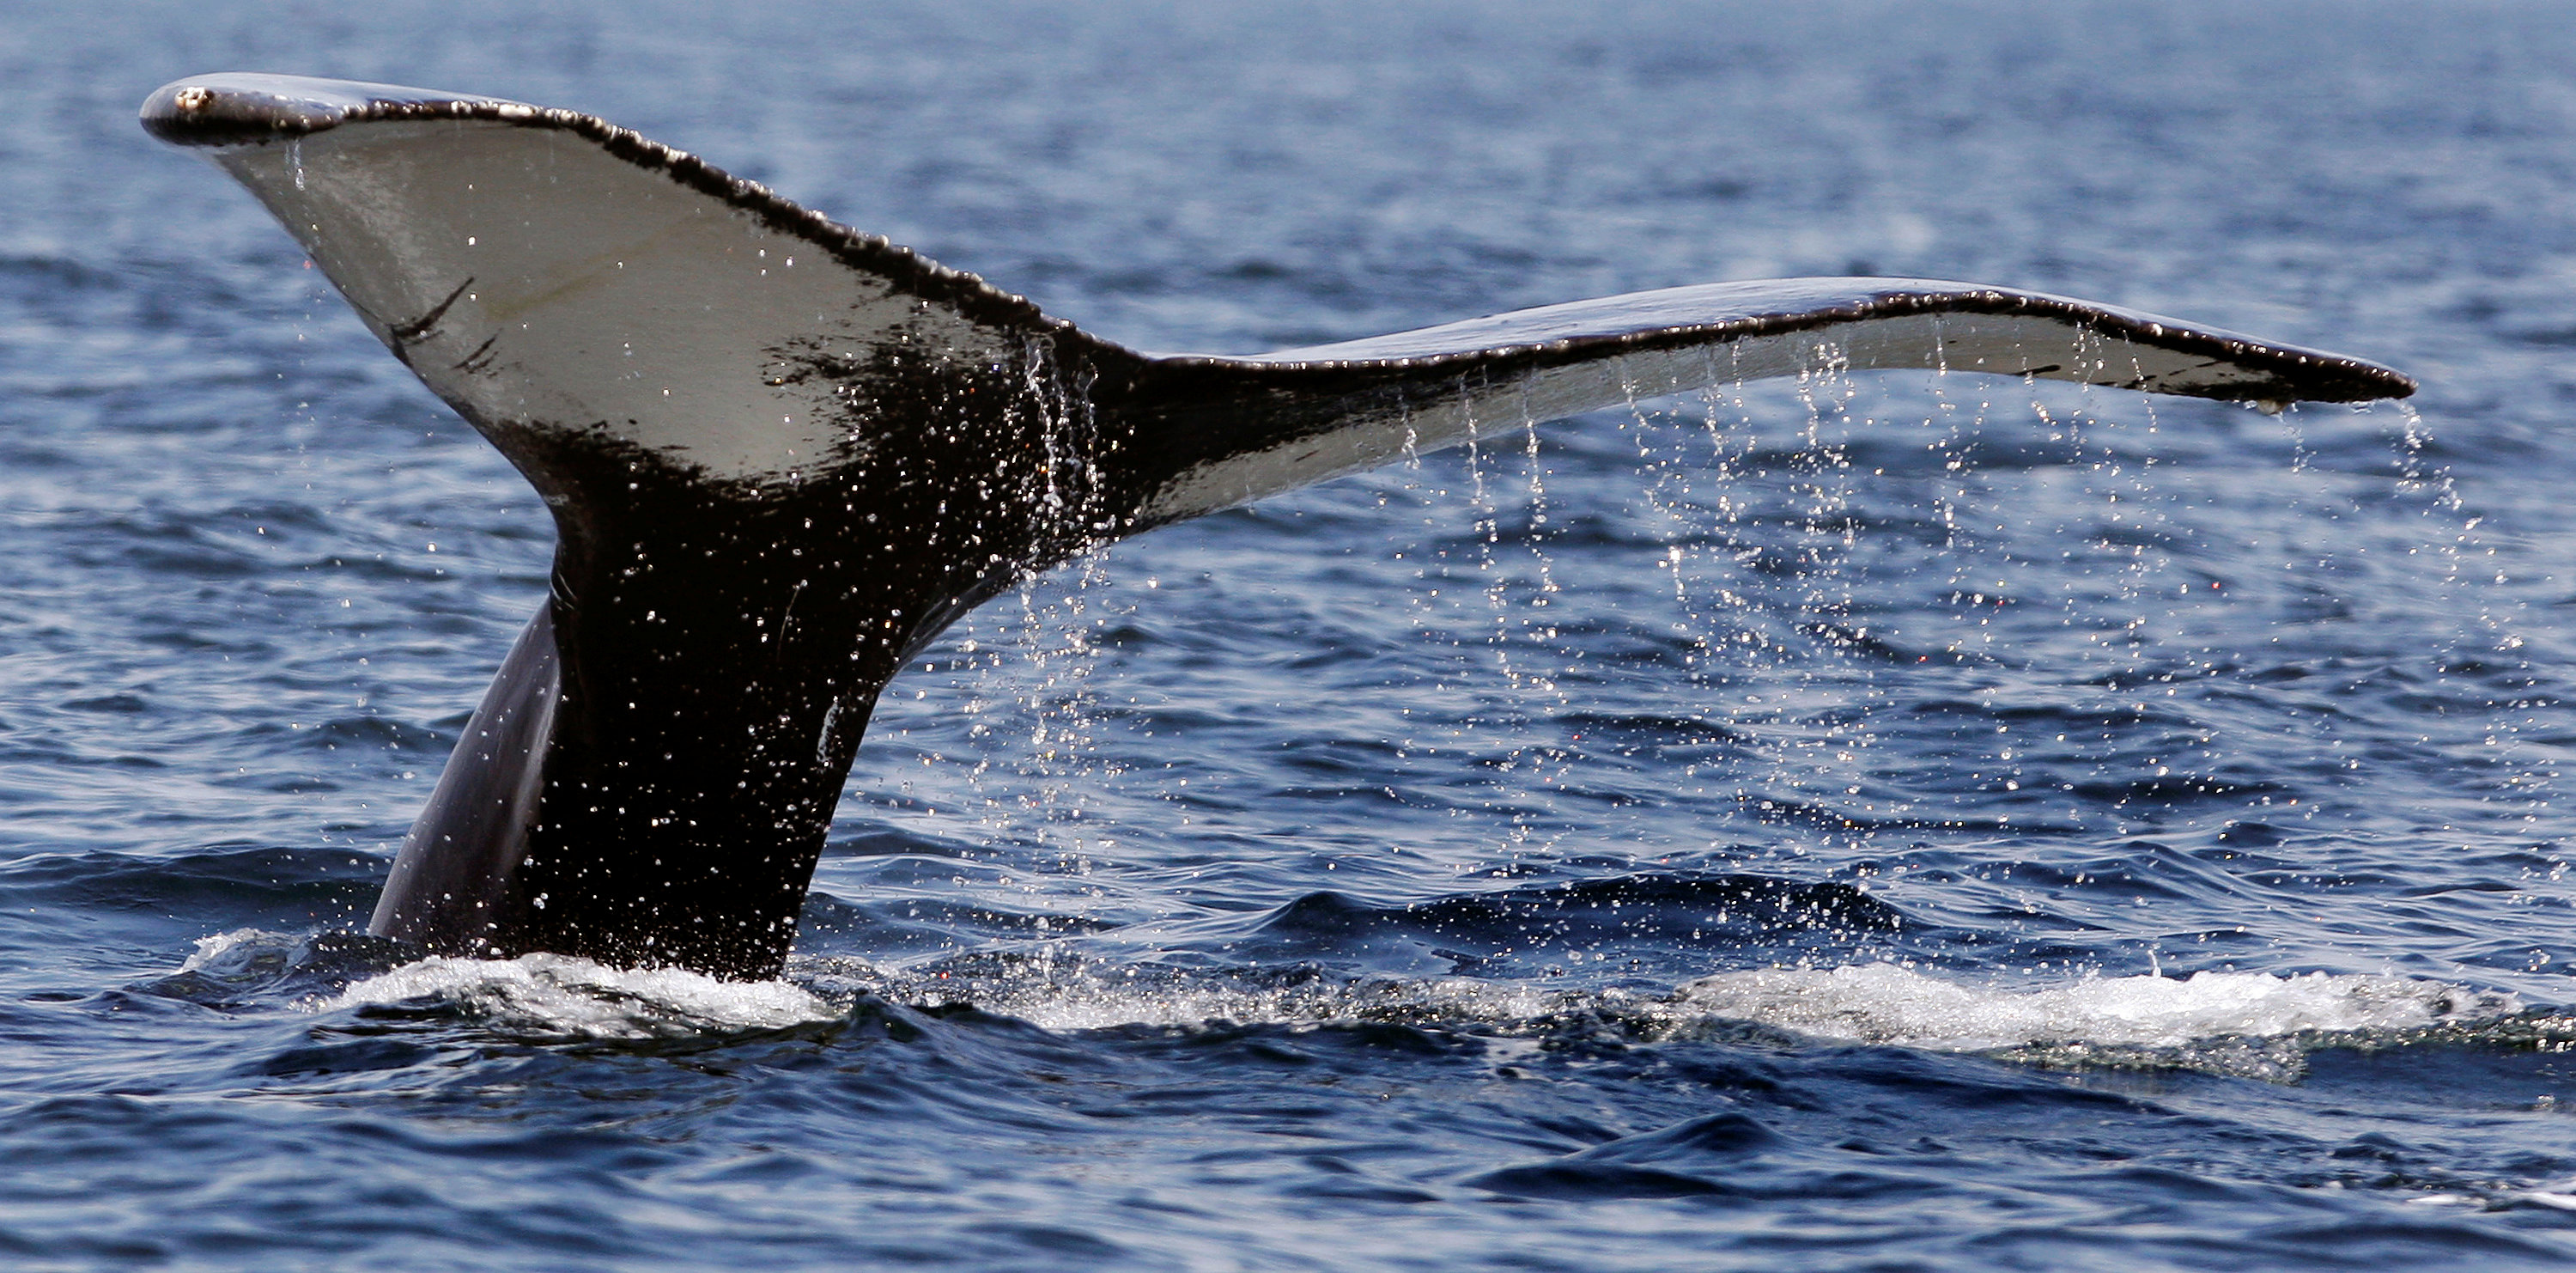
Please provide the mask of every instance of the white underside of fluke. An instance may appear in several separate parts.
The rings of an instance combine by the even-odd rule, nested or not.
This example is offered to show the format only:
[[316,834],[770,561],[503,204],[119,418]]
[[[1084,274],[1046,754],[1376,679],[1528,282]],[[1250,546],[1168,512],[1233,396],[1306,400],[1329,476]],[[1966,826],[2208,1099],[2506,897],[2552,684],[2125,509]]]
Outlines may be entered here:
[[[1794,319],[1861,309],[1894,296],[2029,295],[1951,282],[1855,278],[1771,280],[1670,289],[1545,307],[1362,340],[1234,360],[1250,364],[1350,364],[1440,358],[1462,350],[1535,348],[1612,336],[1706,328],[1707,339],[1680,347],[1614,352],[1514,377],[1462,383],[1442,394],[1298,443],[1200,465],[1169,486],[1148,513],[1156,520],[1178,520],[1541,421],[1733,383],[1803,375],[1902,369],[2035,377],[2167,393],[2258,382],[2258,373],[2226,361],[2107,336],[2077,315],[2114,313],[2079,301],[2038,313],[1916,312],[1805,326]],[[2248,339],[2144,315],[2121,315],[2142,325],[2256,344]],[[1785,320],[1789,330],[1762,331],[1763,320]]]
[[252,120],[240,133],[194,138],[280,218],[377,332],[432,388],[480,426],[589,433],[634,446],[710,479],[768,484],[876,457],[894,471],[914,449],[879,433],[973,411],[914,413],[906,426],[871,416],[866,386],[897,381],[934,397],[972,372],[1034,368],[1059,334],[1097,353],[1235,372],[1291,399],[1308,392],[1299,370],[1388,369],[1421,392],[1352,400],[1349,417],[1286,439],[1259,426],[1190,449],[1209,458],[1162,478],[1133,513],[1141,526],[1191,517],[1509,427],[1729,382],[1811,373],[1898,368],[2040,377],[2158,392],[2264,399],[2289,370],[2343,377],[2343,398],[2405,392],[2408,382],[2383,368],[2083,302],[1974,284],[1884,279],[1796,279],[1678,288],[1551,306],[1331,345],[1246,357],[1127,354],[1041,315],[1025,302],[841,226],[596,119],[491,99],[288,77],[216,76],[166,86],[146,107],[147,121],[183,130],[190,118]]
[[907,356],[943,363],[1001,363],[1017,355],[1017,338],[896,292],[885,278],[847,267],[814,243],[567,131],[481,119],[375,121],[218,151],[217,160],[270,207],[376,332],[428,385],[473,420],[604,432],[718,479],[778,480],[872,450],[828,379],[777,384],[796,370],[777,356],[785,348],[860,360]]

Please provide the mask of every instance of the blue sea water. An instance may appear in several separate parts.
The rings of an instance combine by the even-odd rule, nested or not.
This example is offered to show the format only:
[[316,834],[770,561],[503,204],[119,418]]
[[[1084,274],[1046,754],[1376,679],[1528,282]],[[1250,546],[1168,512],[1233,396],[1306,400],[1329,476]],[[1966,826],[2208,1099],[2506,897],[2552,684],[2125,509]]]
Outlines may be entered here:
[[[2576,615],[2576,26],[2551,4],[1022,4],[536,5],[22,5],[0,21],[0,1249],[14,1269],[1894,1269],[2553,1268],[2576,1262],[2576,905],[2564,809]],[[1617,291],[1737,278],[1852,273],[1986,280],[2102,300],[2392,362],[2424,382],[2408,406],[2248,408],[1947,375],[1819,376],[1496,430],[1476,445],[1137,539],[989,605],[894,682],[854,773],[785,982],[745,986],[554,959],[438,961],[354,930],[486,679],[543,591],[551,527],[517,475],[377,347],[248,197],[132,124],[158,83],[213,69],[329,74],[503,95],[605,115],[1140,347],[1252,352]]]

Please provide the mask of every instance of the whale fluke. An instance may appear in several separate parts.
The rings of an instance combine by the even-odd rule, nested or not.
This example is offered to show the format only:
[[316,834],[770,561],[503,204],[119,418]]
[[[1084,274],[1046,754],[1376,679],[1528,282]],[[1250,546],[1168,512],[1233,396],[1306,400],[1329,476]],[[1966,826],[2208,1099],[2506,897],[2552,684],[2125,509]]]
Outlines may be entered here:
[[2225,400],[2357,402],[2410,395],[2413,382],[2379,365],[2049,295],[1920,279],[1808,279],[1687,287],[1551,306],[1351,342],[1249,356],[1145,353],[1096,338],[979,279],[842,226],[690,156],[586,115],[489,98],[282,76],[218,75],[174,82],[145,102],[143,125],[161,140],[202,149],[274,212],[393,354],[507,455],[546,499],[560,534],[549,598],[513,648],[399,855],[370,929],[453,953],[504,955],[539,950],[742,977],[775,976],[868,714],[885,682],[952,620],[1023,578],[1112,540],[1521,423],[1724,382],[1826,369],[1915,368],[2044,378]]

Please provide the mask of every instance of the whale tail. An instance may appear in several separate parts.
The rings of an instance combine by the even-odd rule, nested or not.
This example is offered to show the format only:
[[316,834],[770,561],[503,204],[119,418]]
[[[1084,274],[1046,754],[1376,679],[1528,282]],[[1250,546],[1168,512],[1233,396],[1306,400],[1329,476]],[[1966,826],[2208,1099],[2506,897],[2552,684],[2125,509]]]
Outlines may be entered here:
[[332,81],[227,74],[165,86],[144,105],[143,125],[162,140],[203,149],[277,215],[386,346],[513,462],[545,498],[559,530],[550,596],[511,652],[401,851],[370,928],[449,952],[493,955],[542,950],[741,977],[775,976],[875,695],[914,652],[982,600],[1091,546],[1470,438],[1483,423],[1553,418],[1715,383],[1833,368],[1984,372],[2261,403],[2402,398],[2413,383],[2381,366],[2032,292],[1922,280],[1810,279],[1681,288],[1558,305],[1365,340],[1247,357],[1140,353],[1091,336],[1011,295],[596,118],[501,100]]

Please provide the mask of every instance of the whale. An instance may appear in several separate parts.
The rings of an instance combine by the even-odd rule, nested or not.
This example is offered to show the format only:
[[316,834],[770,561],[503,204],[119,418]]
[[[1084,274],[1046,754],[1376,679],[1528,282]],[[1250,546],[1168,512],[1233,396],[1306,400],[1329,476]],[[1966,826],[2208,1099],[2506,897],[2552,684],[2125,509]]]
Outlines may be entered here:
[[149,134],[209,158],[271,212],[388,350],[508,459],[544,499],[557,533],[548,594],[506,655],[394,860],[368,928],[446,955],[499,958],[544,952],[742,980],[776,977],[872,708],[886,684],[955,619],[1037,574],[1127,537],[1532,422],[1766,376],[1892,370],[2042,379],[2255,404],[2356,403],[2409,396],[2415,383],[2380,364],[2035,291],[1936,280],[1827,278],[1712,283],[1557,304],[1349,341],[1249,355],[1147,352],[1102,339],[1016,296],[594,116],[492,97],[290,76],[221,74],[169,83],[140,109]]

